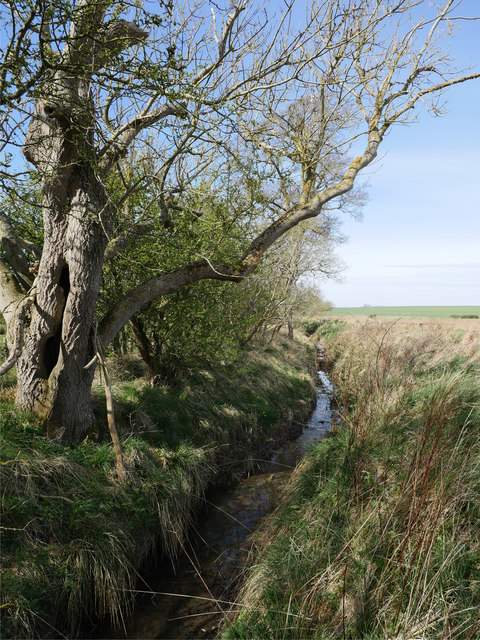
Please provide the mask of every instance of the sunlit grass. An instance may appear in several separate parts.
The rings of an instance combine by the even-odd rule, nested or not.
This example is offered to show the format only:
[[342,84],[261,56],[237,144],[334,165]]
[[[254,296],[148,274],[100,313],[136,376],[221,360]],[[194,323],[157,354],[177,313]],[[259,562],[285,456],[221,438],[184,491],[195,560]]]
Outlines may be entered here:
[[248,575],[242,597],[243,609],[233,626],[225,632],[225,638],[263,637],[332,639],[337,638],[477,638],[479,633],[480,569],[480,347],[478,334],[468,332],[460,336],[447,330],[400,326],[388,322],[359,325],[339,333],[330,341],[329,356],[340,404],[344,407],[344,420],[333,436],[322,441],[295,472],[286,501],[271,518],[257,543],[261,556],[251,558],[255,568]]
[[385,316],[437,318],[444,318],[470,316],[475,316],[480,319],[480,306],[367,306],[365,307],[336,307],[327,312],[326,315],[341,315],[364,316],[372,315],[381,316]]

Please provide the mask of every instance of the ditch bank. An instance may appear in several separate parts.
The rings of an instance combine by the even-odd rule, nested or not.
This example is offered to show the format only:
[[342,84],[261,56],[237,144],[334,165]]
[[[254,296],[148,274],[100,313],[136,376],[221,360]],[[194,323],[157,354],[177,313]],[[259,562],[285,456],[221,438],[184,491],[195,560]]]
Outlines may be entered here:
[[280,638],[287,640],[355,638],[479,638],[480,514],[479,437],[480,425],[480,338],[478,332],[464,333],[419,325],[401,326],[391,321],[371,320],[348,327],[330,324],[323,325],[320,340],[326,340],[332,378],[343,416],[330,437],[322,439],[299,464],[278,509],[269,517],[256,538],[257,551],[236,601],[241,604],[221,640],[243,640],[247,638]]
[[177,560],[208,488],[219,482],[223,487],[256,468],[258,460],[299,431],[311,408],[314,395],[311,349],[284,339],[262,351],[252,350],[234,364],[211,370],[197,370],[174,389],[146,386],[140,379],[124,377],[113,381],[114,395],[128,477],[124,484],[116,482],[114,454],[110,443],[87,440],[75,447],[66,448],[46,440],[29,416],[19,414],[4,396],[0,408],[2,432],[2,558],[3,562],[2,619],[3,633],[12,638],[86,637],[92,622],[104,620],[118,630],[133,610],[139,575],[158,558]]
[[[199,517],[183,550],[182,557],[174,567],[161,562],[146,575],[143,597],[139,602],[134,615],[127,621],[123,632],[101,636],[116,638],[156,639],[171,638],[185,639],[215,638],[226,616],[235,606],[233,600],[248,561],[249,540],[262,519],[277,505],[296,465],[309,448],[328,433],[332,422],[331,404],[333,388],[325,372],[319,371],[315,407],[308,421],[304,422],[295,438],[282,445],[269,457],[257,460],[253,472],[234,486],[227,488],[215,488],[206,495]],[[324,353],[319,349],[320,359]]]

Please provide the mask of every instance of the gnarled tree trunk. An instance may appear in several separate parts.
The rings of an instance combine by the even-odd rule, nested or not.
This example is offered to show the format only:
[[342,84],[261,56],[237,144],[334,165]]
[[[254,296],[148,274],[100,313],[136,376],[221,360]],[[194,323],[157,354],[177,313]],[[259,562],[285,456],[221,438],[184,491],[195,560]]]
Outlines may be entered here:
[[30,410],[46,421],[49,435],[66,443],[80,441],[94,420],[90,396],[94,367],[84,368],[94,354],[92,339],[92,326],[99,289],[107,237],[105,231],[108,226],[108,214],[105,191],[96,176],[93,153],[88,128],[78,129],[58,115],[45,101],[39,100],[25,145],[25,156],[46,175],[43,186],[44,245],[36,279],[36,299],[26,331],[23,352],[17,363],[18,390],[17,401],[21,408]]
[[99,169],[94,136],[96,116],[91,87],[92,76],[110,59],[132,44],[145,38],[147,34],[132,23],[122,20],[104,21],[109,3],[78,0],[73,6],[71,25],[57,67],[53,67],[43,76],[35,108],[24,143],[24,155],[38,170],[42,178],[42,200],[44,231],[44,243],[31,298],[35,300],[26,318],[23,350],[17,362],[17,402],[20,407],[31,411],[45,420],[49,435],[65,443],[76,442],[82,439],[94,420],[90,394],[95,367],[84,368],[96,353],[93,342],[93,323],[110,223],[110,217],[105,188],[102,182],[106,174]]

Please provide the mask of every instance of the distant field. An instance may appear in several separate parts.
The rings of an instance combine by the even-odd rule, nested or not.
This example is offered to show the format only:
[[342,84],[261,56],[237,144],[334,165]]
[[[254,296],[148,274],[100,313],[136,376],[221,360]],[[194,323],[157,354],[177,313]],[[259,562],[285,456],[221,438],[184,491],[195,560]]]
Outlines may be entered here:
[[480,317],[480,306],[413,306],[373,307],[334,308],[326,313],[329,315],[343,315],[366,316],[372,315],[381,316],[413,317],[434,318],[449,318],[453,316],[476,315]]

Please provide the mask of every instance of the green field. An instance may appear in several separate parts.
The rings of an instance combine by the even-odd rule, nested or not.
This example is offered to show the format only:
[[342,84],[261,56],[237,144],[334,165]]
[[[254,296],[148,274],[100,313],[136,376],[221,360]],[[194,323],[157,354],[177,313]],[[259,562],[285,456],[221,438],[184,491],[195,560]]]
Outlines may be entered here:
[[346,315],[363,316],[367,315],[388,316],[417,317],[442,318],[448,318],[454,316],[476,315],[480,317],[480,306],[382,306],[376,307],[373,306],[369,307],[352,307],[334,308],[326,313],[329,315]]

